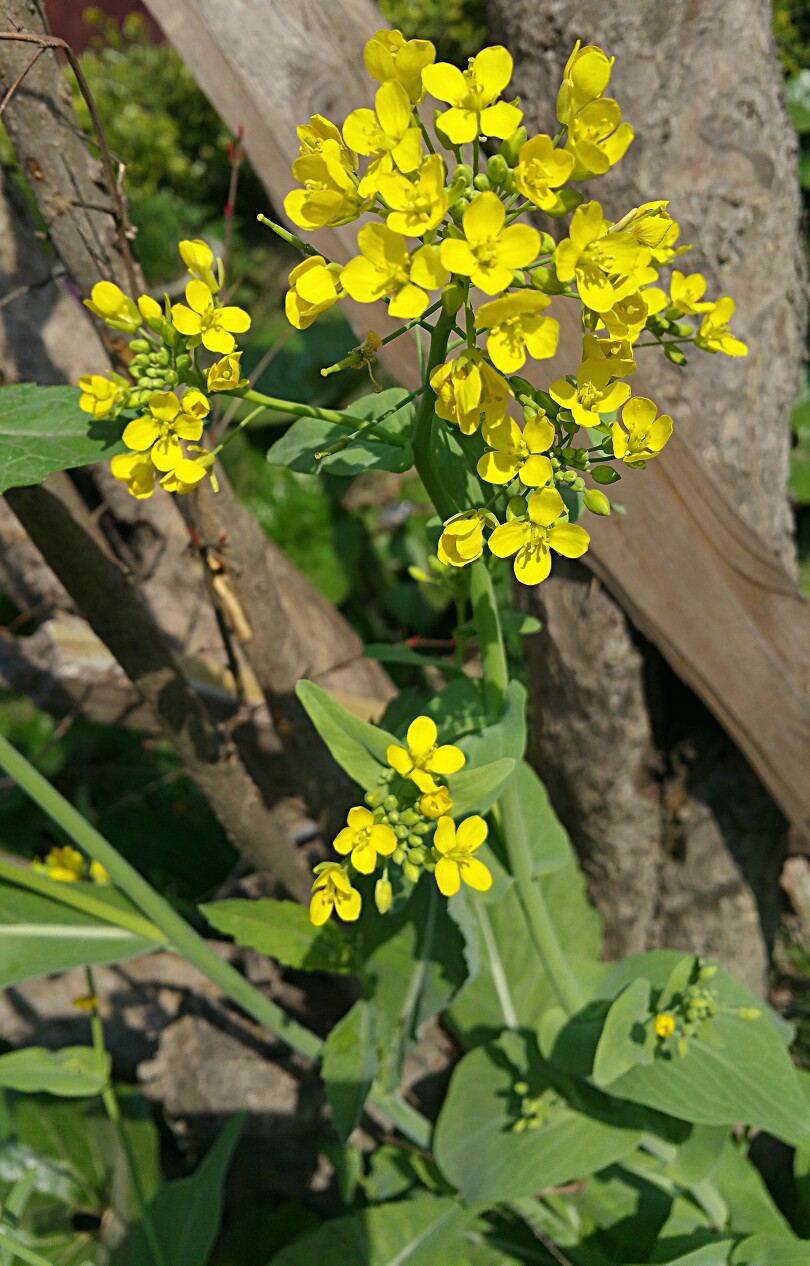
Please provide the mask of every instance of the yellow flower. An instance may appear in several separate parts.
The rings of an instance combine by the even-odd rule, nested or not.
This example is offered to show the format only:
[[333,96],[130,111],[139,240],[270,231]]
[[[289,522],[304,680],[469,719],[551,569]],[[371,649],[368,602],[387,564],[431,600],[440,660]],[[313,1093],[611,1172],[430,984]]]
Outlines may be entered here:
[[438,397],[435,409],[436,415],[445,420],[455,422],[465,435],[473,434],[482,423],[496,424],[506,416],[511,389],[507,381],[487,363],[480,349],[464,349],[457,359],[438,366],[431,375],[430,384]]
[[360,873],[371,874],[376,867],[378,855],[389,856],[395,851],[399,842],[392,827],[384,823],[377,823],[372,812],[364,807],[354,807],[348,811],[348,825],[339,832],[333,843],[336,852],[342,855],[351,853],[351,863]]
[[301,142],[300,152],[301,156],[322,152],[326,142],[330,142],[326,152],[337,160],[351,173],[356,172],[356,162],[345,144],[339,128],[332,122],[323,116],[317,114],[310,117],[309,124],[300,126],[296,129],[298,137]]
[[557,244],[555,252],[555,263],[559,280],[566,282],[576,278],[580,297],[586,306],[600,313],[608,312],[623,295],[623,290],[617,283],[616,278],[626,278],[634,269],[647,263],[650,257],[649,249],[640,247],[633,237],[626,233],[609,231],[610,226],[603,216],[601,205],[595,201],[577,207],[572,218],[568,237]]
[[371,78],[380,83],[395,80],[404,87],[412,104],[417,104],[425,97],[421,72],[435,61],[435,47],[430,41],[418,39],[406,40],[399,30],[379,30],[366,44],[364,52],[365,65]]
[[207,384],[208,390],[214,392],[238,389],[248,385],[248,378],[242,377],[241,368],[241,362],[242,352],[227,354],[218,361],[207,371]]
[[695,340],[696,345],[705,351],[713,353],[719,352],[731,356],[747,356],[748,349],[745,343],[731,335],[729,323],[736,309],[735,301],[730,297],[726,296],[718,300],[705,315]]
[[439,224],[446,213],[449,203],[448,195],[444,187],[445,177],[445,165],[440,155],[430,155],[423,164],[417,181],[413,182],[398,174],[393,174],[382,177],[379,182],[381,194],[391,211],[386,220],[387,227],[397,233],[407,236],[421,237]]
[[648,317],[668,306],[666,296],[660,288],[651,287],[642,291],[634,291],[617,300],[609,311],[601,313],[602,322],[613,339],[625,341],[632,344],[644,330]]
[[435,819],[447,814],[452,810],[453,802],[446,787],[440,786],[434,791],[423,794],[418,801],[418,809],[427,818]]
[[655,1017],[654,1024],[654,1028],[657,1036],[663,1039],[669,1038],[676,1031],[676,1021],[674,1016],[670,1013],[666,1012],[662,1012]]
[[108,885],[110,882],[109,874],[106,868],[99,862],[94,860],[90,862],[89,873],[90,879],[94,882],[101,885]]
[[537,230],[528,225],[517,224],[504,228],[506,213],[503,203],[494,192],[488,191],[478,195],[463,212],[462,220],[465,239],[448,238],[443,241],[440,248],[442,262],[449,271],[471,278],[472,284],[491,296],[498,293],[513,283],[513,270],[525,267],[535,259],[540,247],[540,236]]
[[578,39],[564,70],[557,101],[557,117],[562,124],[569,124],[574,116],[588,103],[601,97],[609,83],[614,59],[609,59],[598,46],[582,46]]
[[505,485],[517,476],[525,486],[536,487],[549,483],[553,473],[550,459],[544,455],[555,440],[555,429],[548,417],[539,414],[527,420],[523,431],[510,417],[493,426],[484,425],[483,436],[492,451],[482,455],[477,464],[477,470],[480,477],[489,483]]
[[565,148],[573,156],[575,163],[571,176],[572,180],[582,180],[603,174],[622,159],[634,138],[634,131],[630,124],[622,121],[622,110],[615,100],[607,98],[586,103],[571,121]]
[[458,892],[462,880],[476,891],[485,892],[492,886],[492,876],[485,864],[474,856],[487,837],[488,829],[485,821],[481,816],[475,815],[464,820],[457,827],[451,817],[445,815],[439,819],[436,827],[433,844],[434,848],[440,855],[435,871],[436,882],[442,894],[449,897]]
[[326,262],[322,256],[313,256],[305,259],[294,268],[289,276],[290,287],[285,297],[285,310],[287,318],[294,327],[302,330],[308,328],[320,314],[335,304],[345,293],[340,281],[340,265]]
[[490,516],[481,511],[475,510],[458,515],[445,524],[437,546],[437,555],[440,562],[449,566],[462,567],[480,558],[483,552],[483,528],[490,523]]
[[657,407],[651,399],[637,396],[626,404],[622,412],[622,421],[626,430],[616,421],[611,428],[615,456],[628,466],[642,468],[663,449],[673,431],[673,423],[670,415],[662,415],[656,419]]
[[550,548],[567,557],[577,558],[586,552],[590,541],[589,532],[575,524],[557,522],[565,511],[565,504],[556,488],[546,488],[532,494],[528,502],[528,519],[518,520],[500,525],[489,538],[489,548],[497,557],[505,558],[515,554],[514,574],[521,583],[528,585],[540,584],[549,574],[551,566]]
[[[204,283],[212,294],[216,294],[221,287],[222,269],[222,263],[221,259],[216,259],[210,247],[201,238],[191,240],[184,240],[179,243],[179,250],[182,259],[192,277],[198,279]],[[216,262],[218,272],[213,271]]]
[[669,205],[667,201],[659,200],[643,204],[626,215],[614,228],[628,232],[640,245],[650,248],[652,261],[656,264],[665,264],[674,256],[689,250],[688,245],[675,249],[675,243],[680,235],[680,226],[666,209]]
[[154,466],[161,472],[170,472],[184,457],[180,439],[197,441],[201,438],[203,430],[203,420],[211,408],[208,400],[201,392],[191,390],[184,395],[182,403],[174,392],[158,392],[150,396],[148,403],[149,413],[131,421],[123,431],[124,444],[140,453],[149,451]]
[[548,297],[537,292],[525,290],[484,304],[477,310],[475,327],[487,331],[487,350],[496,367],[504,373],[515,373],[525,364],[527,351],[535,359],[547,358],[555,354],[559,338],[559,324],[555,319],[541,315],[550,302]]
[[50,850],[42,862],[36,861],[32,864],[32,869],[36,872],[44,874],[50,879],[60,882],[76,882],[82,879],[85,862],[84,856],[70,845],[60,847],[55,847]]
[[580,426],[589,427],[599,426],[601,415],[616,411],[629,397],[632,389],[624,382],[611,382],[614,367],[608,360],[596,359],[592,361],[585,360],[577,371],[575,386],[566,379],[557,379],[549,388],[549,393],[557,403],[570,410],[575,420]]
[[422,136],[418,127],[414,126],[410,100],[404,86],[393,79],[382,84],[375,96],[375,110],[361,108],[354,111],[347,117],[343,127],[344,140],[351,149],[362,155],[374,157],[389,153],[399,170],[406,173],[414,172],[419,166],[422,155]]
[[129,396],[129,388],[125,380],[118,375],[112,374],[111,379],[101,375],[84,375],[79,378],[79,386],[82,392],[79,401],[79,408],[98,419],[116,415],[125,406]]
[[284,200],[284,208],[287,215],[298,226],[309,230],[346,223],[357,218],[368,205],[358,191],[356,179],[345,167],[342,143],[326,139],[318,152],[305,154],[294,161],[292,171],[294,176],[305,188],[291,191]]
[[385,224],[367,224],[358,232],[358,246],[363,254],[349,261],[340,274],[341,283],[349,295],[357,301],[367,303],[374,302],[387,295],[394,295],[388,309],[392,316],[408,319],[420,316],[429,305],[429,291],[442,287],[450,277],[440,261],[439,252],[431,245],[422,245],[411,257],[401,235],[391,231]]
[[549,135],[542,134],[529,139],[520,149],[517,166],[514,171],[515,186],[521,194],[543,210],[554,211],[561,207],[559,196],[553,191],[564,184],[574,169],[574,155],[555,147]]
[[206,476],[210,476],[213,492],[219,492],[219,486],[214,470],[216,458],[213,453],[197,445],[189,445],[189,449],[197,452],[198,456],[192,457],[184,456],[161,480],[161,485],[165,490],[182,495],[194,491]]
[[137,301],[137,306],[145,324],[156,333],[162,334],[167,325],[163,307],[149,295],[141,295]]
[[94,285],[91,292],[91,299],[82,301],[90,310],[112,328],[132,333],[139,328],[142,322],[137,306],[116,284],[102,280]]
[[583,338],[583,360],[605,360],[611,365],[613,378],[626,378],[636,371],[637,365],[633,357],[633,348],[630,340],[618,338],[603,339],[594,334],[585,334]]
[[251,326],[251,317],[240,308],[235,306],[215,307],[211,292],[205,282],[195,279],[187,283],[185,294],[188,305],[174,304],[171,310],[173,326],[182,334],[190,339],[190,346],[196,346],[201,342],[207,350],[221,354],[231,353],[236,345],[233,334],[246,332]]
[[139,499],[147,499],[153,495],[157,475],[157,471],[148,453],[136,452],[126,452],[113,457],[111,463],[111,473],[118,480],[125,483],[129,493]]
[[506,139],[519,127],[524,113],[515,105],[496,101],[512,77],[513,60],[507,49],[499,45],[484,49],[469,61],[468,69],[463,72],[452,64],[441,62],[425,67],[422,73],[422,82],[427,91],[439,100],[449,103],[453,107],[437,117],[437,126],[454,146],[471,142],[481,135]]
[[464,766],[466,758],[463,752],[452,744],[437,746],[438,731],[435,722],[427,716],[419,716],[411,723],[406,734],[407,749],[398,745],[390,745],[387,750],[387,762],[403,777],[409,777],[423,793],[435,792],[438,786],[432,775],[445,776],[455,773]]
[[701,273],[696,272],[687,276],[677,270],[673,270],[671,278],[670,288],[671,304],[676,309],[678,314],[696,314],[710,312],[715,306],[714,302],[703,300],[707,285],[707,280]]
[[360,914],[362,905],[361,895],[353,888],[345,868],[337,863],[326,862],[321,864],[315,868],[316,878],[313,884],[313,894],[310,904],[310,917],[313,924],[319,926],[327,922],[333,910],[345,921],[356,921]]

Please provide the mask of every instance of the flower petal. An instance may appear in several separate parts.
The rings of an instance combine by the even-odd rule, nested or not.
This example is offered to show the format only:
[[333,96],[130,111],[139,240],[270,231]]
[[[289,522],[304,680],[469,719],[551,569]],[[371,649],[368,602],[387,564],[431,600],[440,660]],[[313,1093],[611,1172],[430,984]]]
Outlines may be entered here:
[[487,839],[488,829],[486,821],[479,815],[472,815],[459,824],[457,828],[457,842],[459,847],[466,852],[473,852]]
[[448,816],[442,816],[438,820],[434,836],[434,846],[439,853],[444,855],[448,853],[454,848],[456,840],[456,829],[455,824],[452,818]]
[[558,519],[565,511],[565,504],[557,488],[545,488],[529,497],[528,510],[530,520],[539,526],[547,527]]
[[460,876],[458,863],[443,856],[438,862],[434,873],[440,892],[447,897],[454,896],[460,889]]
[[523,547],[530,532],[529,525],[524,522],[509,522],[499,526],[494,530],[489,538],[489,547],[492,553],[501,558],[510,556]]
[[489,890],[492,885],[492,875],[483,862],[476,858],[472,857],[461,862],[461,876],[465,883],[476,891],[483,892]]
[[438,732],[435,722],[429,716],[419,716],[411,723],[407,731],[407,742],[414,761],[424,756],[437,744]]
[[588,549],[590,542],[590,537],[588,531],[579,525],[567,523],[556,526],[550,530],[549,543],[556,552],[566,557],[575,558],[582,556]]
[[466,756],[459,748],[451,744],[438,746],[429,763],[429,771],[440,776],[448,776],[457,772],[466,764]]

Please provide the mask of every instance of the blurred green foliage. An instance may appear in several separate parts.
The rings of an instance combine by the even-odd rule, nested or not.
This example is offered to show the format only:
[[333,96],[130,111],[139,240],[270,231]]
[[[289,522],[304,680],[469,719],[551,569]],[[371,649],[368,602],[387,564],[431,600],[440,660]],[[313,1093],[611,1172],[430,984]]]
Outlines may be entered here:
[[380,0],[379,7],[392,27],[400,29],[407,38],[424,38],[432,40],[436,46],[438,59],[452,62],[459,65],[466,65],[467,59],[482,48],[487,38],[486,0]]

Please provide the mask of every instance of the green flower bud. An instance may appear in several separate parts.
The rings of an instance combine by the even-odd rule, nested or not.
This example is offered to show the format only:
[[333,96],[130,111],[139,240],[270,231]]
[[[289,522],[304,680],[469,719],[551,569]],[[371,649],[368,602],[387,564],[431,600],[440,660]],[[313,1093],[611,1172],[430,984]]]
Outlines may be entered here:
[[589,511],[600,516],[610,516],[612,508],[610,502],[605,494],[596,489],[589,489],[584,496],[584,504]]
[[756,1008],[743,1007],[738,1010],[737,1014],[740,1018],[747,1021],[755,1021],[762,1017],[762,1011]]
[[405,811],[401,816],[402,823],[410,827],[420,820],[420,816],[414,809],[410,808]]
[[510,195],[516,193],[516,188],[514,174],[511,170],[508,170],[505,178],[502,183],[502,188],[503,192]]
[[474,173],[472,167],[468,164],[458,164],[454,171],[452,179],[452,184],[464,184],[469,185],[473,182]]
[[569,485],[569,486],[573,484],[577,478],[576,473],[572,470],[566,470],[562,476],[562,481]]
[[147,356],[140,354],[133,357],[129,364],[129,368],[131,372],[136,373],[146,367],[149,362]]
[[553,236],[547,232],[543,231],[540,235],[541,240],[540,249],[540,253],[553,253],[556,248],[556,242]]
[[586,486],[583,478],[577,475],[572,481],[571,484],[572,490],[576,492],[583,492]]
[[410,833],[407,838],[407,844],[412,848],[417,847],[421,847],[422,841],[422,837],[415,833]]
[[420,846],[410,847],[408,854],[409,861],[417,865],[421,865],[424,861],[426,857],[426,852],[424,848]]
[[675,332],[682,337],[691,337],[694,333],[694,329],[689,324],[681,322],[676,322],[673,326]]
[[165,369],[163,373],[163,380],[166,385],[173,386],[177,384],[178,380],[178,375],[173,369]]
[[386,796],[382,801],[383,808],[388,812],[398,809],[398,801],[396,796],[391,794]]
[[451,207],[450,212],[451,218],[459,226],[462,222],[463,213],[470,204],[470,198],[465,196],[458,199],[455,204]]
[[492,156],[488,159],[487,168],[487,173],[492,184],[497,187],[503,185],[509,173],[509,166],[504,158],[500,153]]
[[591,477],[596,483],[604,485],[609,485],[618,481],[621,477],[618,471],[611,466],[607,465],[600,465],[590,470]]
[[681,349],[671,344],[667,344],[664,348],[664,356],[672,363],[684,367],[687,363],[687,357]]
[[528,132],[525,126],[520,126],[508,137],[501,144],[499,152],[509,166],[512,166],[517,163],[521,149],[528,139]]
[[420,868],[416,865],[409,861],[403,863],[403,873],[412,883],[416,883],[420,877]]
[[175,358],[175,365],[178,372],[183,373],[187,372],[191,367],[192,361],[190,356],[186,353],[182,353]]
[[707,964],[701,966],[699,972],[699,980],[704,981],[710,981],[716,976],[718,969],[717,964]]
[[507,521],[511,521],[525,517],[528,507],[526,498],[520,495],[511,497],[508,503],[506,513]]
[[412,829],[415,834],[422,836],[428,833],[432,829],[433,823],[423,820],[421,820],[414,824]]
[[385,810],[380,806],[379,806],[373,810],[373,815],[375,823],[383,823],[386,817]]
[[399,824],[394,827],[394,831],[397,838],[403,841],[407,839],[409,832],[408,827],[401,824]]
[[153,344],[148,340],[140,338],[131,340],[130,345],[131,350],[137,353],[150,353],[153,349]]
[[405,860],[407,855],[403,847],[397,847],[392,855],[392,861],[400,866]]
[[480,192],[492,190],[492,183],[489,178],[485,173],[479,173],[473,178],[473,187]]
[[143,377],[154,380],[162,379],[163,372],[160,368],[150,365],[143,371]]
[[386,875],[376,881],[374,893],[375,903],[380,914],[385,914],[390,908],[393,897],[393,887]]
[[389,825],[394,826],[399,825],[399,813],[395,810],[390,810],[386,813],[385,820]]
[[464,302],[465,294],[464,289],[458,282],[453,282],[445,287],[442,297],[442,304],[445,311],[448,315],[453,316],[459,311]]
[[164,367],[169,365],[171,359],[169,351],[163,348],[157,352],[153,359],[155,363]]
[[378,807],[382,804],[383,796],[381,792],[377,791],[371,791],[366,793],[364,798],[367,806],[373,809]]

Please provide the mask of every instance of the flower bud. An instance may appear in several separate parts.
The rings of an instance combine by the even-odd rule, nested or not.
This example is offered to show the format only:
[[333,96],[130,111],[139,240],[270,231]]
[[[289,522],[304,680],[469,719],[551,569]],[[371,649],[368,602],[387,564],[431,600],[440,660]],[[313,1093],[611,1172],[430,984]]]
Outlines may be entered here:
[[426,856],[426,850],[421,845],[410,848],[408,854],[409,863],[410,862],[420,866],[424,861]]
[[366,793],[365,800],[367,806],[373,809],[378,807],[382,804],[383,797],[382,793],[378,791],[371,791]]
[[608,485],[613,484],[619,480],[622,476],[612,466],[606,465],[600,465],[591,470],[591,477],[597,484]]
[[571,482],[571,487],[574,492],[583,492],[586,486],[584,480],[581,476],[577,475]]
[[403,873],[412,883],[416,883],[420,877],[420,868],[410,861],[406,861],[403,866]]
[[400,823],[394,827],[394,833],[399,840],[406,841],[409,834],[409,828]]
[[399,813],[395,810],[389,810],[385,815],[385,820],[389,825],[394,826],[399,825]]
[[487,174],[492,184],[497,187],[503,185],[509,173],[509,167],[504,157],[500,154],[495,154],[488,159],[487,168]]
[[589,511],[600,516],[610,516],[612,507],[609,500],[606,495],[597,489],[589,489],[584,496],[584,504]]
[[380,914],[385,914],[390,908],[393,897],[393,889],[391,883],[387,875],[377,880],[375,887],[374,894],[375,903]]
[[178,375],[173,369],[165,369],[163,373],[163,379],[165,384],[169,386],[173,386],[177,384],[178,380]]
[[147,353],[152,351],[153,346],[147,339],[137,338],[130,341],[130,349],[136,353]]
[[445,287],[442,297],[442,304],[445,311],[448,315],[453,316],[459,311],[464,302],[464,289],[459,283],[453,282]]
[[187,353],[182,353],[176,357],[175,362],[176,369],[180,373],[186,373],[191,367],[192,362],[190,357]]
[[421,836],[415,833],[412,833],[408,835],[406,843],[408,844],[410,848],[421,847],[422,843]]
[[508,170],[505,178],[502,183],[502,189],[504,193],[511,195],[516,192],[516,185],[513,171]]
[[454,205],[450,210],[451,217],[455,223],[460,225],[462,222],[463,213],[470,204],[470,198],[465,196],[458,199]]
[[398,802],[397,797],[391,794],[386,796],[382,801],[382,807],[388,812],[398,809]]
[[517,163],[520,150],[526,142],[528,138],[528,132],[525,126],[520,126],[508,137],[502,143],[499,151],[508,165],[512,166]]
[[489,178],[485,173],[479,173],[474,178],[473,182],[474,188],[480,192],[489,191],[492,189],[492,183]]
[[401,822],[405,825],[409,827],[413,826],[417,822],[419,821],[419,814],[412,808],[406,810],[401,816]]
[[392,855],[392,861],[397,864],[401,865],[405,861],[406,855],[404,848],[398,847]]
[[452,179],[452,184],[471,184],[473,180],[474,174],[472,167],[467,164],[459,164],[455,169]]
[[743,1007],[738,1010],[737,1014],[740,1018],[747,1021],[754,1021],[762,1017],[762,1011],[756,1008]]
[[687,363],[687,357],[680,348],[670,344],[664,346],[664,356],[672,363],[684,367]]

